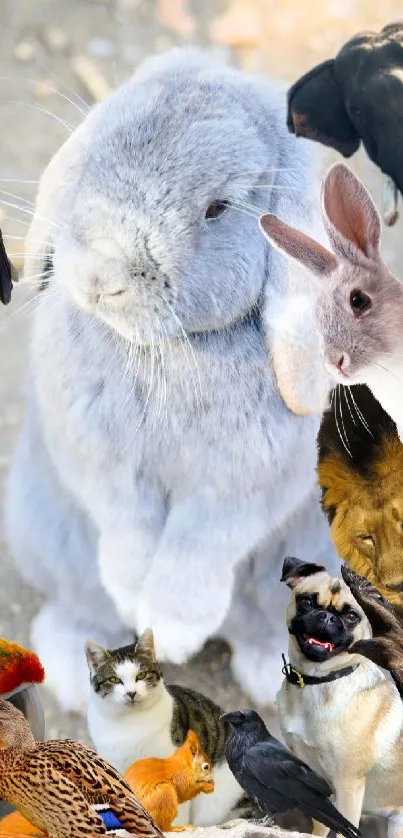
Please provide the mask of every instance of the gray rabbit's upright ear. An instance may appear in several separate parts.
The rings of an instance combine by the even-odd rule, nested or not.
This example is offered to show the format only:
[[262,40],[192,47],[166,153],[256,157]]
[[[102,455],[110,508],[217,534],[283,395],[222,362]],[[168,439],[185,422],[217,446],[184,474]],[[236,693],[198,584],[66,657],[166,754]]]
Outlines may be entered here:
[[322,187],[322,203],[323,221],[335,252],[340,258],[360,265],[368,259],[379,259],[379,250],[381,230],[381,225],[379,213],[369,193],[362,183],[345,164],[337,163],[329,169],[324,179]]
[[260,228],[267,239],[277,248],[302,264],[313,273],[318,276],[325,276],[333,272],[336,268],[338,263],[336,257],[327,249],[306,234],[290,226],[273,214],[269,213],[261,216],[260,221]]

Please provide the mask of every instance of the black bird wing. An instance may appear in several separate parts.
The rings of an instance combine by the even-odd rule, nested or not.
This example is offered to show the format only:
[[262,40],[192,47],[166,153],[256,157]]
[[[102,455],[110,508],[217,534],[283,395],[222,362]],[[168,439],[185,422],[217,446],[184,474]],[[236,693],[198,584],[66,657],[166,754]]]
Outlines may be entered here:
[[242,765],[243,778],[248,780],[248,786],[254,785],[256,789],[256,797],[262,806],[271,812],[276,811],[280,812],[293,808],[299,808],[313,818],[348,838],[356,838],[359,832],[347,819],[342,816],[328,798],[333,791],[327,782],[302,761],[295,757],[276,740],[259,743],[248,749],[244,755]]

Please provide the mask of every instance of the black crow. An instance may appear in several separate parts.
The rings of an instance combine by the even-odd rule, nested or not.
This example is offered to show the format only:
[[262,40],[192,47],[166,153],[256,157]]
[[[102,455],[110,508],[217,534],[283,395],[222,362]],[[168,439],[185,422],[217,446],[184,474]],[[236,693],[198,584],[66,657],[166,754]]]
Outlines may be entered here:
[[266,816],[280,813],[297,808],[317,821],[343,835],[347,838],[356,838],[361,834],[335,807],[329,799],[332,790],[326,781],[295,756],[275,738],[269,733],[262,719],[256,711],[248,709],[224,713],[220,718],[230,723],[230,729],[225,750],[225,754],[230,768],[236,779],[246,793],[255,801]]

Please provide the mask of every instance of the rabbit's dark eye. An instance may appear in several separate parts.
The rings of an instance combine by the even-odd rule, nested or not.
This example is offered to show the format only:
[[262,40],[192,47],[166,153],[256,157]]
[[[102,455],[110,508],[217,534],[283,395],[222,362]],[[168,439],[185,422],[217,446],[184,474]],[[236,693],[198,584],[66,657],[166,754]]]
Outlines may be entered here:
[[372,304],[371,299],[369,296],[360,290],[354,289],[350,295],[350,305],[355,315],[359,315],[370,308]]
[[208,220],[215,219],[224,213],[228,207],[228,203],[225,201],[217,201],[210,204],[207,209],[204,217]]

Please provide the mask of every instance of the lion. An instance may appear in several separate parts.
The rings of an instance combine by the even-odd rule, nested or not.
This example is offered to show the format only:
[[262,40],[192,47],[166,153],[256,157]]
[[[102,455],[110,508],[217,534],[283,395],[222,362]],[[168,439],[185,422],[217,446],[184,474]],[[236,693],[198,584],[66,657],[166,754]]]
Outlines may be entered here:
[[331,405],[324,413],[318,435],[318,459],[317,472],[322,494],[322,507],[330,523],[332,539],[338,553],[356,573],[364,576],[395,606],[403,609],[403,446],[400,441],[394,423],[363,384],[350,387],[337,387],[332,392]]

